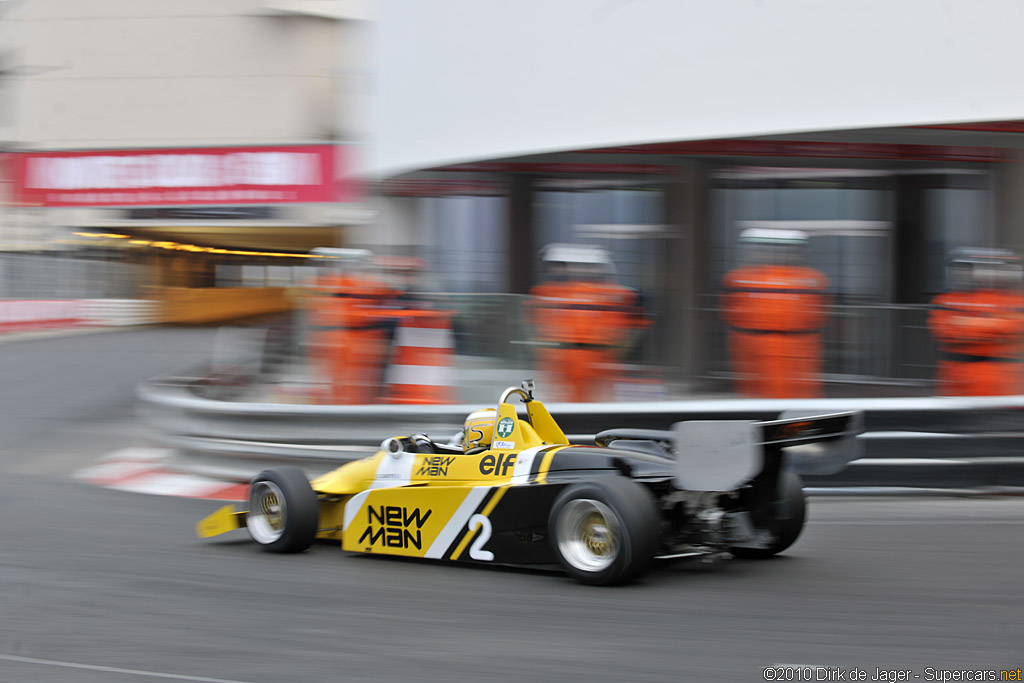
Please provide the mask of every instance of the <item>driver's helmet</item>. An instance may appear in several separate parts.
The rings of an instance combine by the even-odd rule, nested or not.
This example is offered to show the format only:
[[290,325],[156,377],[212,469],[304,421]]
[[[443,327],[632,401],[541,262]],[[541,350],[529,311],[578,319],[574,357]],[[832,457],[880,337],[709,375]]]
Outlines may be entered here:
[[462,444],[464,453],[476,452],[490,447],[492,439],[497,410],[491,408],[472,412],[467,417],[464,423]]

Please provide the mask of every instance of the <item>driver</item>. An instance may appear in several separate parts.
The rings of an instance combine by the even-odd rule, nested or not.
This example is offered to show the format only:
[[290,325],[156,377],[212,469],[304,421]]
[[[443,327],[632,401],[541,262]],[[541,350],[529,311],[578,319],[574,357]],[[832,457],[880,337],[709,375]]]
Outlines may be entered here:
[[491,444],[497,411],[492,408],[475,411],[469,414],[464,423],[462,443],[464,454],[478,453],[489,448]]

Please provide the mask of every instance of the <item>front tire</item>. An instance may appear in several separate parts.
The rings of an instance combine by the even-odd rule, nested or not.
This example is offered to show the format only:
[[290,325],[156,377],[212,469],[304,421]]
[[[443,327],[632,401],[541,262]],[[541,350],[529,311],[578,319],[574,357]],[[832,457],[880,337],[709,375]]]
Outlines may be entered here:
[[782,471],[779,478],[778,499],[783,502],[786,510],[786,517],[779,517],[773,514],[769,524],[769,529],[776,538],[768,548],[731,548],[730,552],[737,558],[750,559],[763,559],[771,557],[790,547],[797,539],[801,533],[806,519],[806,501],[803,491],[801,478],[793,472]]
[[549,532],[554,552],[563,568],[578,581],[592,585],[612,585],[627,582],[642,573],[650,564],[657,550],[659,541],[659,512],[653,497],[642,485],[624,477],[608,476],[568,487],[556,499],[549,516]]
[[319,520],[319,505],[316,496],[302,470],[292,466],[283,466],[265,470],[254,477],[250,485],[249,510],[246,516],[246,524],[252,538],[266,550],[279,553],[295,553],[304,551],[311,546],[315,538]]

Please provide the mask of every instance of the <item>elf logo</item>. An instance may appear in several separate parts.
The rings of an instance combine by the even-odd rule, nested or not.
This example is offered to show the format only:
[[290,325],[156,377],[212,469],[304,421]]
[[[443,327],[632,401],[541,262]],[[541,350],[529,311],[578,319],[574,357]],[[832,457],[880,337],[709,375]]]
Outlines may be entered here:
[[418,508],[409,508],[402,506],[382,506],[368,506],[368,525],[358,541],[359,545],[364,545],[364,540],[368,541],[365,545],[367,551],[380,541],[382,546],[392,548],[414,548],[421,549],[422,542],[421,529],[433,511],[429,509],[424,513]]
[[481,459],[479,467],[480,472],[485,475],[507,476],[507,472],[510,467],[514,466],[517,455],[514,453],[501,453],[497,455],[486,455]]

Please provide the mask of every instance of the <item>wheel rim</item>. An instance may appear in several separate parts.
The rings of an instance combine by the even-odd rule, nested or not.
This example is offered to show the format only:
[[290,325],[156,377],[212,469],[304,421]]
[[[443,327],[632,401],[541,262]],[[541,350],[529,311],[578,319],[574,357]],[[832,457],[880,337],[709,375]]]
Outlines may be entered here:
[[611,566],[619,554],[621,533],[618,518],[610,508],[600,501],[589,499],[577,499],[568,502],[560,512],[557,526],[558,536],[557,542],[560,553],[567,563],[579,570],[589,572],[599,572]]
[[285,528],[287,507],[283,493],[277,485],[269,481],[259,481],[252,485],[250,493],[250,509],[246,518],[248,528],[254,539],[261,544],[270,544],[281,538]]

